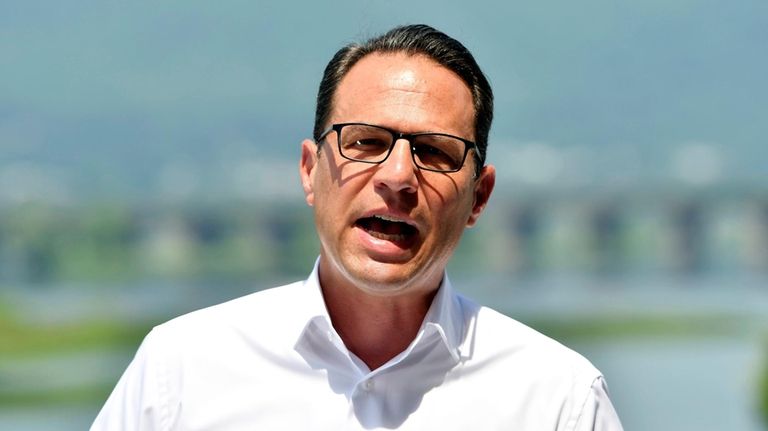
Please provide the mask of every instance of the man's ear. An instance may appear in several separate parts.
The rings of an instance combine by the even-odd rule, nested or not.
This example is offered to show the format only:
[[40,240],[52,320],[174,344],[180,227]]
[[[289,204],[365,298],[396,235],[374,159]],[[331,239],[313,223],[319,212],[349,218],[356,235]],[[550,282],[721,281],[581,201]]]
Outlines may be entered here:
[[487,165],[482,168],[479,177],[475,180],[474,191],[474,200],[472,210],[467,222],[467,227],[471,227],[474,226],[487,204],[495,184],[495,168],[491,165]]
[[306,139],[302,142],[301,149],[301,156],[299,166],[299,170],[302,186],[307,204],[310,206],[314,206],[313,176],[314,170],[317,165],[318,151],[317,144],[312,140]]

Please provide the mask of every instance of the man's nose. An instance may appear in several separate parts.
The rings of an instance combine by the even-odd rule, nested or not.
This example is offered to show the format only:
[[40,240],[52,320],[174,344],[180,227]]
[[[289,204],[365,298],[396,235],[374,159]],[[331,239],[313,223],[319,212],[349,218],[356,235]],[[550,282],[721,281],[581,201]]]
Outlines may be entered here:
[[415,192],[418,185],[417,173],[419,168],[414,163],[411,151],[411,145],[409,141],[405,139],[399,139],[393,145],[391,152],[386,160],[380,163],[374,176],[376,186],[382,186],[394,191],[400,191]]

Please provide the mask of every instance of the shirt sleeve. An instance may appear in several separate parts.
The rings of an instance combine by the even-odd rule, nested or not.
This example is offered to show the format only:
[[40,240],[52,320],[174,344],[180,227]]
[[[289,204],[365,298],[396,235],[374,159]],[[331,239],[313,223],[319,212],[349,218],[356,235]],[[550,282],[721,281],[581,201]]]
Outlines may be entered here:
[[91,431],[114,431],[118,430],[163,431],[170,429],[178,412],[178,408],[170,400],[175,398],[173,392],[179,385],[172,385],[168,357],[163,351],[163,344],[158,334],[160,331],[156,327],[145,338],[132,361],[120,379],[90,428]]
[[575,431],[623,431],[618,415],[609,398],[608,391],[604,378],[599,377],[594,380],[585,400],[579,416],[573,429]]

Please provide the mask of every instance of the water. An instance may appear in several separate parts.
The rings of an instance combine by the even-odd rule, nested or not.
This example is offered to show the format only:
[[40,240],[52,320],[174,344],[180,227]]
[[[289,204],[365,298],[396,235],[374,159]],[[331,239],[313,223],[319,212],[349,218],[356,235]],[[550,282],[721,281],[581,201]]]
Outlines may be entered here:
[[88,407],[25,408],[19,409],[12,409],[0,408],[0,429],[5,430],[46,431],[80,431],[87,430],[96,414],[96,408]]
[[[756,380],[762,354],[757,344],[748,339],[698,339],[694,340],[631,340],[607,343],[592,342],[573,346],[591,359],[606,375],[613,402],[627,430],[762,431],[755,409]],[[72,408],[33,408],[17,410],[0,409],[0,429],[9,430],[20,429],[32,431],[58,431],[87,429],[99,405]]]
[[630,340],[614,342],[609,344],[600,343],[573,346],[590,358],[606,376],[613,402],[627,430],[643,430],[758,431],[763,430],[756,407],[757,397],[756,381],[763,365],[760,360],[764,354],[756,340],[748,338],[730,339],[726,338],[714,339],[703,338],[690,340]]
[[[710,278],[685,282],[678,280],[591,280],[563,277],[522,281],[494,280],[454,281],[458,288],[481,301],[522,319],[570,318],[625,315],[704,315],[727,316],[737,323],[728,331],[709,334],[704,330],[689,334],[573,339],[564,342],[587,357],[606,375],[614,403],[627,430],[759,431],[763,428],[756,410],[757,392],[756,382],[768,359],[768,343],[764,343],[768,325],[768,292],[762,279],[721,280]],[[142,313],[153,318],[164,318],[252,291],[248,286],[213,289],[205,286],[166,286],[148,285],[97,290],[73,287],[55,287],[29,294],[17,293],[16,301],[33,321],[38,313],[50,320],[65,320],[107,310],[119,318],[131,319]],[[114,384],[134,352],[95,349],[65,356],[18,363],[0,359],[1,390],[9,390],[9,385],[51,385],[63,387],[86,383]],[[12,409],[0,405],[0,429],[21,429],[34,431],[86,429],[100,407],[100,402],[93,405]],[[62,305],[53,314],[50,305],[52,299]],[[51,379],[35,380],[35,376],[50,376]]]

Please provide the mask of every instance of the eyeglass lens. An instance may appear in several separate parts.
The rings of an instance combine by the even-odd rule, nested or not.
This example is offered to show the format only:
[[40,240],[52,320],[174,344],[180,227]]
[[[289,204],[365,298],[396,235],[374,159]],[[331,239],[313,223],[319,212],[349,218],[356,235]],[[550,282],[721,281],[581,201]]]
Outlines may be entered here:
[[[373,163],[380,163],[387,157],[394,142],[394,137],[391,132],[386,129],[367,125],[347,125],[342,128],[339,138],[340,149],[344,157],[355,160]],[[410,143],[417,166],[431,170],[440,171],[455,171],[461,168],[466,151],[466,143],[456,138],[435,134],[414,135]]]

